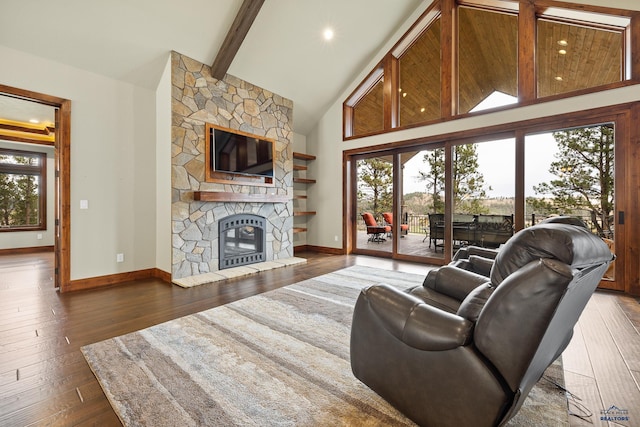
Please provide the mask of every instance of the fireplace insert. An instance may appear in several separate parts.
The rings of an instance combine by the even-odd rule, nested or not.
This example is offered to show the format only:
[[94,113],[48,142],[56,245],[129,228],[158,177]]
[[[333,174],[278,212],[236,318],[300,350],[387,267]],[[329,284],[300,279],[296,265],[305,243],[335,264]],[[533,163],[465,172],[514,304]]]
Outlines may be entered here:
[[265,261],[266,233],[266,221],[264,217],[252,214],[235,214],[222,219],[219,223],[219,270],[233,267],[251,264]]

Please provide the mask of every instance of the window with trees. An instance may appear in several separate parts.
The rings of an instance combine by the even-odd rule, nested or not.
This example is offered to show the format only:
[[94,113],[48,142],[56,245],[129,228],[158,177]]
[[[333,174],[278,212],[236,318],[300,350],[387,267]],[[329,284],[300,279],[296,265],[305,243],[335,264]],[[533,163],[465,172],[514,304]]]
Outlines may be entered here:
[[[613,237],[614,217],[614,156],[615,136],[613,123],[600,125],[555,131],[550,133],[526,136],[525,142],[527,163],[526,188],[526,196],[527,222],[534,223],[550,215],[569,214],[580,217],[600,236],[608,238]],[[541,175],[541,169],[545,174]]]
[[46,154],[37,152],[4,149],[0,149],[0,231],[17,231],[41,229],[46,229],[45,213],[46,199],[45,191],[46,187]]
[[[361,248],[366,248],[369,242],[381,243],[387,239],[387,232],[384,226],[384,220],[383,213],[392,212],[393,206],[393,165],[392,156],[362,158],[356,162],[357,180],[356,186],[357,190],[356,205],[356,211],[360,214],[358,225],[359,237],[355,245]],[[372,227],[372,223],[367,224],[364,214],[371,214],[376,226],[383,227],[379,228]],[[377,250],[388,252],[392,249],[387,245],[378,245]]]
[[[575,9],[565,3],[549,1],[538,7],[535,1],[529,2],[481,0],[435,1],[377,66],[375,71],[344,101],[344,138],[358,137],[436,121],[478,111],[476,107],[496,93],[515,98],[515,104],[579,92],[603,90],[622,86],[635,75],[640,74],[640,64],[631,60],[640,45],[632,42],[631,28],[640,28],[631,21],[640,18],[632,11],[576,4]],[[442,5],[453,5],[442,10]]]

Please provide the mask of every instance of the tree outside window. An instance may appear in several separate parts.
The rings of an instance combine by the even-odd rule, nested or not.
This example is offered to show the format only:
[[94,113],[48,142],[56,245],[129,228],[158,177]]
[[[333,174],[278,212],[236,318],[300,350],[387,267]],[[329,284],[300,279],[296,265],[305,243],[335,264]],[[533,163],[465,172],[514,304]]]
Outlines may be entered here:
[[45,218],[45,182],[46,154],[35,152],[16,150],[0,149],[0,231],[16,231],[40,229],[46,229]]
[[[457,213],[482,214],[490,211],[483,203],[487,196],[487,191],[491,191],[491,187],[486,185],[483,174],[480,172],[476,144],[467,144],[453,147],[452,156],[454,205]],[[443,214],[445,202],[443,197],[445,188],[445,150],[442,148],[431,151],[424,155],[424,163],[430,167],[428,172],[420,171],[420,180],[426,181],[427,190],[432,196],[432,204],[430,212]]]
[[382,212],[391,212],[393,205],[393,177],[392,173],[393,169],[392,164],[388,161],[377,158],[372,158],[361,161],[358,165],[358,205],[361,211],[370,211],[379,219]]
[[615,138],[613,125],[607,124],[596,126],[553,132],[553,136],[558,145],[558,152],[548,171],[556,178],[533,187],[538,197],[527,198],[527,202],[533,209],[542,214],[573,214],[586,211],[596,232],[602,236],[609,237],[613,235],[614,219],[614,154]]

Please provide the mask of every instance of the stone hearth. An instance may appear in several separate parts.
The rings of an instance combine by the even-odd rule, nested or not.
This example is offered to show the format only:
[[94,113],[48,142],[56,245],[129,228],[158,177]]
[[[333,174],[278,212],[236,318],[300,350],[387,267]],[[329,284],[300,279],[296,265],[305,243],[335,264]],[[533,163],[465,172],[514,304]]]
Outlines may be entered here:
[[264,271],[291,266],[299,264],[306,263],[307,259],[296,257],[289,258],[273,261],[267,261],[240,267],[235,267],[214,272],[201,274],[200,275],[187,277],[180,279],[174,279],[173,283],[182,287],[187,288],[226,280],[258,273]]

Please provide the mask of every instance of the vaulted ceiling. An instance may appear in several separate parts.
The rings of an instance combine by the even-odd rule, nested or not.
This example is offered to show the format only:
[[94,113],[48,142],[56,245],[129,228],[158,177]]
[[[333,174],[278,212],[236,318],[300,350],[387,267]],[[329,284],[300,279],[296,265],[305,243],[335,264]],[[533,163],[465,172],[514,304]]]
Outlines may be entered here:
[[[192,0],[170,1],[144,0],[112,0],[99,2],[82,0],[60,0],[53,2],[11,0],[2,2],[0,17],[0,45],[140,86],[155,89],[163,72],[170,51],[174,50],[206,64],[212,64],[242,4],[242,0]],[[294,100],[294,131],[304,134],[308,133],[328,107],[411,14],[422,4],[423,0],[328,0],[318,1],[296,0],[265,0],[246,37],[230,65],[229,74]],[[334,29],[335,37],[331,42],[324,41],[321,34],[328,25]]]

